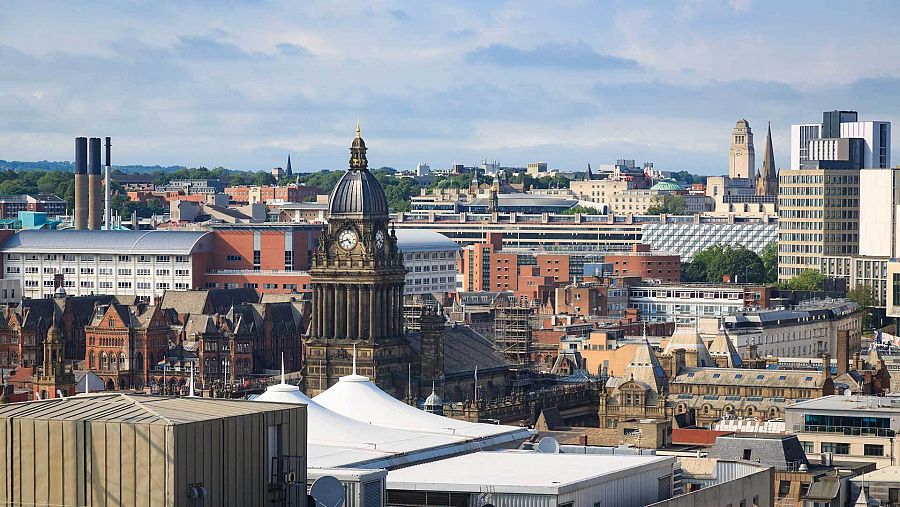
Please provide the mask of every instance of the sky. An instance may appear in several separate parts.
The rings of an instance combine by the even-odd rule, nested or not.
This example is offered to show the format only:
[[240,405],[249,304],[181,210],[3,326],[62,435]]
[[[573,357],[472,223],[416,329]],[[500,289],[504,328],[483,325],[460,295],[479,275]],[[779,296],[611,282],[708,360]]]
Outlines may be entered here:
[[726,173],[731,129],[740,117],[751,121],[760,166],[767,122],[771,122],[777,167],[789,166],[789,124],[820,121],[822,110],[858,109],[861,120],[900,121],[900,39],[894,36],[900,16],[900,1],[683,0],[679,1],[456,1],[452,2],[189,0],[175,2],[111,0],[71,1],[0,0],[0,160],[72,160],[74,136],[113,136],[113,163],[267,170],[282,165],[290,153],[294,170],[345,169],[358,117],[369,149],[369,165],[411,169],[420,161],[441,169],[453,163],[475,164],[486,158],[513,167],[540,160],[554,168],[575,170],[624,158],[653,163],[657,169],[712,174]]

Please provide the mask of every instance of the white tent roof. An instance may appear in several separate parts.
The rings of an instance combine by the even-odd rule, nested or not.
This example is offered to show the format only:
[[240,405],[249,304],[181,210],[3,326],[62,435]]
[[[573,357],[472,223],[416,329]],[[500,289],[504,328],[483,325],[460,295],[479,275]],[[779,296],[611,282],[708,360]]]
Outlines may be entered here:
[[[403,430],[374,424],[347,417],[332,411],[306,396],[297,386],[282,383],[268,387],[265,393],[257,397],[255,401],[306,404],[308,417],[308,466],[323,467],[352,466],[371,468],[393,468],[494,447],[515,440],[506,435],[496,438],[473,438],[468,435]],[[519,439],[523,439],[528,435],[527,431]]]
[[399,429],[477,438],[493,437],[503,435],[522,440],[531,435],[528,429],[519,427],[466,422],[441,416],[423,411],[408,405],[394,398],[380,389],[366,377],[358,375],[349,375],[340,378],[339,382],[329,388],[313,399],[322,406],[344,416],[368,423]]

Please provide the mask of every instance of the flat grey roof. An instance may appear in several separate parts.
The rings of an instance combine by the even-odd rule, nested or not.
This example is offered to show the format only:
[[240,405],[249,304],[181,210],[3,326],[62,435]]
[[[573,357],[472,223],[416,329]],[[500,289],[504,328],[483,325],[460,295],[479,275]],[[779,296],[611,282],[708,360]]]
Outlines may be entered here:
[[851,411],[856,412],[890,412],[900,414],[900,397],[888,396],[884,397],[859,395],[846,396],[840,395],[830,395],[823,397],[797,402],[787,406],[786,409],[797,410]]
[[112,230],[108,231],[98,230],[24,230],[16,233],[7,239],[0,248],[3,253],[64,253],[155,254],[189,255],[208,231],[168,231],[160,230],[144,231]]
[[513,450],[509,451],[486,451],[468,454],[391,471],[387,479],[387,489],[471,492],[489,491],[503,493],[540,494],[553,494],[580,489],[621,476],[634,474],[639,469],[649,466],[662,466],[675,460],[667,456],[546,453]]

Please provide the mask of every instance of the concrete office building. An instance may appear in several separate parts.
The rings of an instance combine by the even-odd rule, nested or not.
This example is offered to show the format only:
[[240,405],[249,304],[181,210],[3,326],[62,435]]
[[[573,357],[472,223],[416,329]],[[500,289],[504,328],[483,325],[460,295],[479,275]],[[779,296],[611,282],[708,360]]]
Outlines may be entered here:
[[460,248],[456,243],[439,233],[432,231],[401,230],[396,232],[398,249],[402,252],[407,273],[404,288],[404,295],[447,292],[454,292],[456,288],[457,258]]
[[306,406],[244,401],[196,398],[175,398],[119,394],[102,394],[0,405],[0,446],[4,453],[0,463],[0,503],[8,505],[141,505],[164,506],[216,505],[227,506],[270,505],[285,500],[295,506],[306,497]]
[[887,168],[891,167],[891,123],[882,121],[858,121],[857,111],[825,111],[822,123],[795,124],[791,126],[791,169],[844,169]]
[[628,307],[640,310],[642,319],[652,322],[675,322],[684,324],[693,323],[703,317],[722,317],[740,312],[753,307],[765,307],[768,303],[768,291],[764,286],[736,284],[664,284],[646,282],[629,286]]
[[779,176],[779,209],[778,232],[779,256],[779,280],[786,281],[806,269],[819,270],[823,256],[845,255],[857,255],[859,246],[860,190],[860,170],[802,169],[781,172]]

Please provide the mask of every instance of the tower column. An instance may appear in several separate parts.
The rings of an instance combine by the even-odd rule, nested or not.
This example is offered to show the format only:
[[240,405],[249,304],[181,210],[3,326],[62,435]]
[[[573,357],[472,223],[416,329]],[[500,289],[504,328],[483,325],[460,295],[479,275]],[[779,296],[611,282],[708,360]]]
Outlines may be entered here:
[[324,287],[325,295],[325,304],[322,312],[324,324],[324,330],[323,337],[328,338],[332,338],[334,334],[333,318],[326,313],[334,310],[334,293],[333,286],[327,285]]
[[359,319],[358,288],[354,285],[349,285],[347,288],[348,303],[347,310],[347,334],[349,338],[357,339],[359,335],[359,331],[358,327]]
[[312,305],[313,313],[310,325],[309,336],[317,336],[317,321],[319,313],[318,310],[319,297],[318,296],[318,288],[317,284],[312,284]]
[[346,298],[345,285],[341,284],[335,285],[336,295],[336,299],[334,316],[335,320],[335,338],[342,338],[346,337],[346,313],[347,309],[346,304]]
[[376,321],[375,316],[377,312],[376,301],[376,295],[375,297],[376,290],[374,286],[370,286],[367,288],[368,296],[368,301],[367,310],[369,323],[368,330],[368,337],[372,339],[376,336]]

